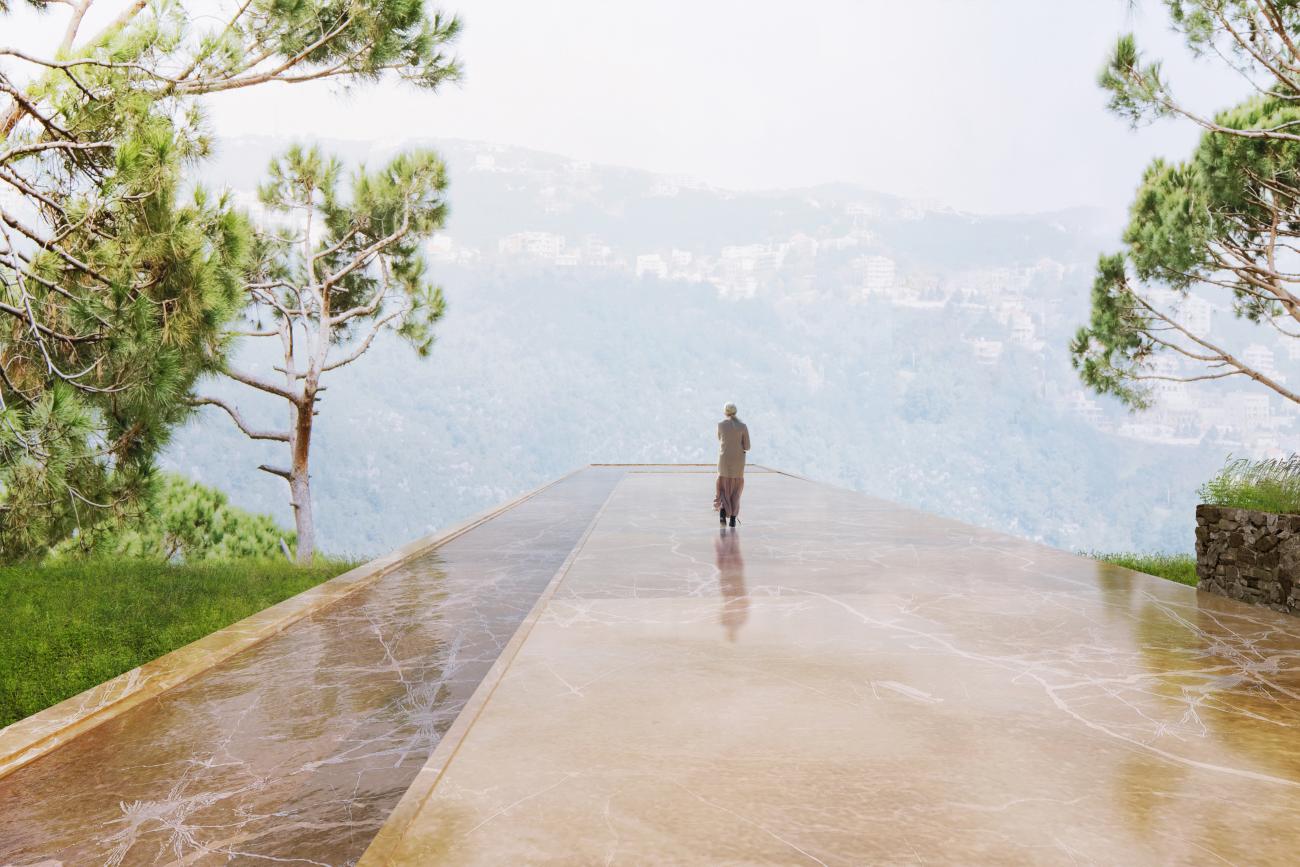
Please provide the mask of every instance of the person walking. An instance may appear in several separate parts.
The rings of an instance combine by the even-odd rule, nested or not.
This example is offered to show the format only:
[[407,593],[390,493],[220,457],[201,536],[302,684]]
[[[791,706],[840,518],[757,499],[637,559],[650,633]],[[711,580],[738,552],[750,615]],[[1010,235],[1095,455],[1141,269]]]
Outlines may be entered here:
[[746,453],[750,448],[750,440],[747,426],[737,418],[737,409],[734,403],[727,403],[724,408],[725,419],[719,423],[717,434],[720,452],[713,508],[718,510],[720,523],[736,527],[740,500],[744,484],[744,473]]

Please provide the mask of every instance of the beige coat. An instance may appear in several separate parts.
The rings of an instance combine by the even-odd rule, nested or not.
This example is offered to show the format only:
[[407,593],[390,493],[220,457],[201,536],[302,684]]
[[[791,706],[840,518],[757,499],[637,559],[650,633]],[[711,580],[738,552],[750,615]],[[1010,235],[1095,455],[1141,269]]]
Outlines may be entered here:
[[750,441],[747,425],[732,416],[718,423],[718,438],[720,445],[720,453],[718,469],[719,476],[726,478],[743,478],[745,465],[745,454],[750,448]]

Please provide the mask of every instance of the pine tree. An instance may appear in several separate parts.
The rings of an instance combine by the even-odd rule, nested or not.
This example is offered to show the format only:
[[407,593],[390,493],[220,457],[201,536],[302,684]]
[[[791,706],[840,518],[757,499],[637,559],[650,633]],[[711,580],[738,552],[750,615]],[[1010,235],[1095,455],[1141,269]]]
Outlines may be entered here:
[[1084,384],[1140,409],[1150,404],[1152,383],[1248,379],[1288,401],[1300,403],[1300,396],[1279,377],[1212,332],[1195,307],[1207,312],[1210,298],[1226,303],[1236,315],[1285,338],[1300,339],[1300,272],[1295,263],[1300,233],[1300,6],[1267,0],[1165,0],[1172,22],[1192,51],[1251,81],[1258,95],[1213,117],[1199,114],[1178,99],[1160,64],[1144,62],[1132,35],[1121,36],[1101,75],[1100,85],[1111,94],[1110,110],[1136,124],[1169,117],[1196,125],[1204,131],[1192,157],[1177,165],[1157,158],[1148,168],[1131,206],[1122,253],[1101,256],[1092,292],[1091,322],[1079,330],[1070,348]]
[[177,3],[124,2],[110,25],[89,37],[80,31],[88,9],[106,0],[70,0],[65,32],[48,50],[4,44],[3,21],[12,13],[8,2],[0,7],[0,173],[0,557],[26,556],[107,518],[140,514],[155,459],[173,427],[190,413],[192,385],[203,374],[223,370],[230,341],[227,326],[245,306],[245,273],[259,254],[250,227],[226,197],[184,185],[184,171],[208,155],[211,145],[204,131],[201,98],[207,93],[272,84],[332,79],[343,85],[392,75],[429,90],[458,75],[457,63],[446,52],[460,29],[456,19],[426,11],[422,0],[250,0],[226,5],[224,18]]
[[363,357],[381,331],[392,330],[424,358],[434,343],[433,327],[446,308],[441,289],[428,282],[420,244],[444,224],[446,175],[443,163],[432,151],[401,153],[377,171],[356,170],[345,189],[340,189],[341,164],[314,148],[294,147],[272,161],[268,179],[258,191],[272,223],[257,234],[254,277],[246,286],[245,326],[228,334],[279,341],[282,358],[277,382],[227,364],[223,373],[237,382],[287,402],[289,426],[278,430],[251,429],[236,406],[215,397],[198,397],[194,403],[222,408],[248,437],[287,445],[288,466],[261,465],[259,469],[287,480],[296,525],[298,562],[309,564],[316,548],[310,481],[310,449],[314,420],[321,402],[324,376]]

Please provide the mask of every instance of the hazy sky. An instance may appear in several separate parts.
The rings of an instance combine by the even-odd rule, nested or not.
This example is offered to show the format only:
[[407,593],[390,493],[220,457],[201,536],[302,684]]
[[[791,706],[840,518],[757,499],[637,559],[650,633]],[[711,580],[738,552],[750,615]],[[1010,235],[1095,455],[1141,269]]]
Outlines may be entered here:
[[1156,152],[1179,157],[1192,146],[1195,131],[1171,121],[1135,133],[1104,110],[1105,97],[1094,84],[1097,71],[1119,31],[1136,29],[1152,52],[1165,58],[1188,100],[1213,109],[1242,96],[1245,87],[1209,64],[1195,64],[1168,31],[1162,2],[1119,0],[806,0],[798,5],[772,0],[559,0],[450,0],[441,7],[460,13],[466,26],[458,51],[466,69],[463,82],[435,95],[388,85],[341,97],[324,88],[278,87],[211,99],[211,115],[219,133],[382,138],[449,136],[519,145],[601,162],[690,175],[729,188],[773,188],[839,180],[982,212],[1045,210],[1080,205],[1125,208],[1143,167]]

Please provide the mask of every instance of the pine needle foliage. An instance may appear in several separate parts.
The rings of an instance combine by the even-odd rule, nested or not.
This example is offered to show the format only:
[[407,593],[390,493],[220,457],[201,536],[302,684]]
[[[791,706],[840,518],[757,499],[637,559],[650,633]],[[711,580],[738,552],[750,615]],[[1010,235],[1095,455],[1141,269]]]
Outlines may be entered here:
[[[328,81],[345,88],[391,76],[428,91],[458,76],[460,66],[448,52],[459,31],[459,20],[428,9],[422,0],[244,0],[201,7],[164,0],[83,0],[48,10],[69,16],[63,40],[47,47],[5,44],[4,24],[13,3],[0,9],[0,170],[0,560],[41,556],[50,545],[105,521],[131,520],[142,513],[156,458],[174,427],[191,413],[195,380],[223,369],[231,344],[227,329],[245,307],[247,272],[257,261],[257,242],[249,222],[225,195],[184,184],[185,175],[212,149],[201,106],[204,94],[274,84]],[[83,17],[93,4],[115,10],[111,23],[98,33],[82,34]]]
[[54,548],[54,559],[79,558],[121,558],[126,560],[189,563],[283,558],[282,547],[292,546],[296,540],[293,533],[282,528],[268,515],[251,513],[233,505],[222,491],[173,473],[159,473],[153,477],[147,496],[147,507],[138,518],[124,523],[102,524]]
[[1156,158],[1147,168],[1132,203],[1122,251],[1100,256],[1091,296],[1091,316],[1070,344],[1073,362],[1083,382],[1098,393],[1112,395],[1135,409],[1149,407],[1158,383],[1245,379],[1287,401],[1300,402],[1300,396],[1266,366],[1253,361],[1222,332],[1216,333],[1196,310],[1209,311],[1211,302],[1283,339],[1300,339],[1300,273],[1295,266],[1295,252],[1300,246],[1300,5],[1271,0],[1165,0],[1170,20],[1195,55],[1249,81],[1257,95],[1213,115],[1201,115],[1179,99],[1160,62],[1146,61],[1133,35],[1120,36],[1098,79],[1114,113],[1136,126],[1168,118],[1204,130],[1191,157],[1178,163]]

